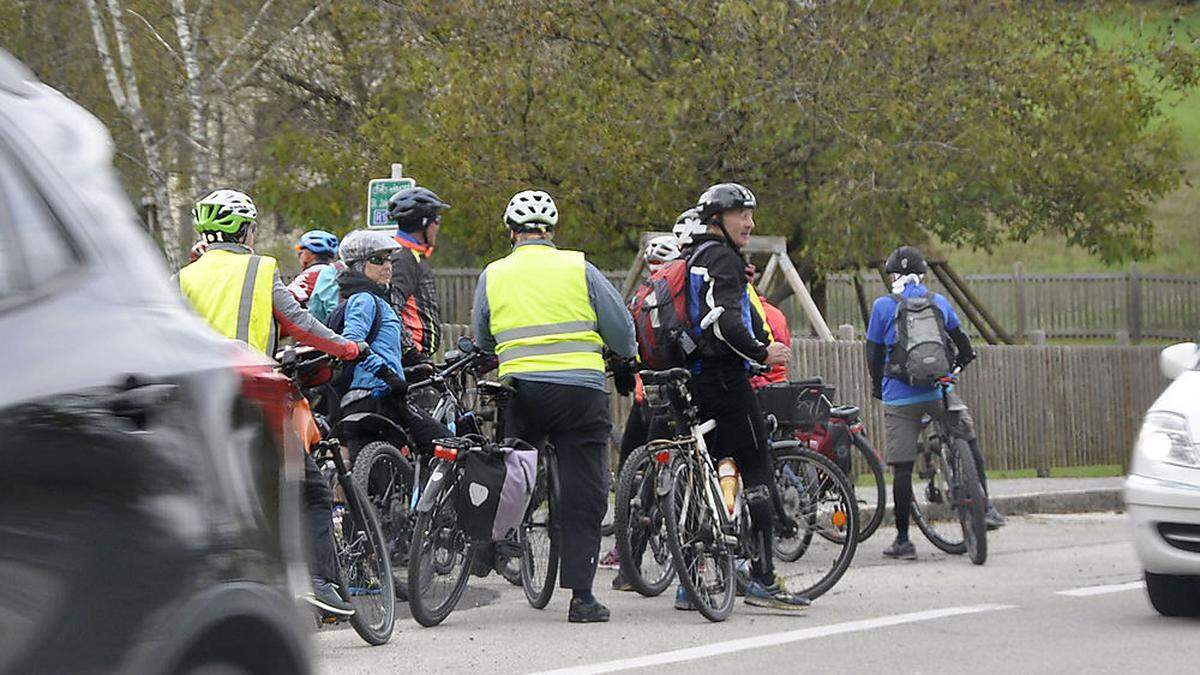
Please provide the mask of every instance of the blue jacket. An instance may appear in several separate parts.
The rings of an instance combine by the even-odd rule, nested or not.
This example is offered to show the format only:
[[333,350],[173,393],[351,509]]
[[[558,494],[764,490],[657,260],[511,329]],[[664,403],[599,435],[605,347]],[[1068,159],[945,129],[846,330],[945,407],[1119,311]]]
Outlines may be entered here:
[[[885,346],[887,358],[890,358],[890,347],[896,343],[895,318],[898,302],[892,295],[878,297],[874,302],[866,337],[868,341]],[[895,378],[883,377],[882,390],[884,405],[895,406],[909,405],[939,399],[940,393],[936,387],[915,387]],[[934,293],[930,295],[934,303],[943,313],[946,331],[953,331],[960,327],[960,320],[950,303],[940,294]],[[927,289],[923,284],[912,283],[905,286],[901,294],[905,297],[916,297],[926,293]]]
[[403,379],[404,374],[401,358],[402,323],[389,302],[372,293],[364,291],[352,294],[347,301],[343,336],[353,341],[365,341],[375,319],[376,312],[384,312],[378,333],[373,341],[369,343],[372,353],[356,364],[350,389],[361,389],[370,390],[374,396],[382,396],[390,392],[390,387],[375,374],[385,365]]
[[307,308],[311,314],[324,323],[339,301],[339,287],[337,281],[338,267],[339,263],[329,265],[320,272],[316,280],[315,286],[308,300]]

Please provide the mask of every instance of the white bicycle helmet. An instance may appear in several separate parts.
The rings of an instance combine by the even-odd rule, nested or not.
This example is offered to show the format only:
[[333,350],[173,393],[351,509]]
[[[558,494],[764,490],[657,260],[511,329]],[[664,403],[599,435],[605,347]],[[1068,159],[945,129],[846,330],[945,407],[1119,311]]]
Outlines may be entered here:
[[227,234],[234,234],[241,230],[245,224],[254,222],[257,217],[256,207],[250,197],[244,193],[230,189],[218,189],[198,201],[192,211],[194,228],[199,232],[219,232]]
[[694,208],[690,208],[679,215],[672,230],[680,245],[687,245],[691,243],[693,236],[704,234],[708,229],[700,220],[698,211]]
[[667,263],[680,258],[682,254],[676,237],[669,235],[662,235],[653,238],[648,242],[644,253],[644,257],[652,272]]
[[510,200],[505,210],[504,219],[506,226],[513,231],[544,230],[552,228],[556,225],[558,217],[557,207],[549,194],[540,190],[527,190],[515,194]]
[[345,264],[350,265],[355,262],[365,260],[379,253],[388,253],[401,247],[392,236],[384,232],[376,230],[356,230],[346,235],[339,246],[338,255]]

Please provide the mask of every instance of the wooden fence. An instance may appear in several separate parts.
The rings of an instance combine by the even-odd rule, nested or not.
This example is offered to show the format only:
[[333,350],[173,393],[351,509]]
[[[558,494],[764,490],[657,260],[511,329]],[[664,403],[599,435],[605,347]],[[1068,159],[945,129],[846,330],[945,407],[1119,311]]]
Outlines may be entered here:
[[[1015,336],[1027,335],[1030,331],[1041,330],[1050,338],[1114,338],[1123,333],[1135,343],[1141,339],[1194,339],[1200,331],[1200,277],[1142,275],[1134,268],[1120,274],[1026,275],[1016,266],[1011,274],[965,275],[968,285],[1006,330]],[[443,268],[435,270],[444,321],[468,324],[479,269]],[[850,276],[843,274],[828,277],[826,320],[831,327],[853,324],[861,337],[865,329]],[[868,300],[886,292],[877,274],[863,274]],[[621,271],[604,272],[619,287],[626,274]],[[797,321],[801,314],[785,302],[784,311]],[[927,280],[934,291],[946,293],[932,275]]]
[[[1064,346],[984,346],[978,347],[979,357],[962,376],[959,391],[971,410],[989,469],[1037,469],[1040,475],[1048,475],[1050,468],[1093,465],[1126,465],[1144,413],[1168,383],[1158,370],[1158,347]],[[794,338],[791,376],[797,378],[818,375],[837,388],[835,402],[860,405],[870,439],[884,455],[883,405],[871,398],[862,341],[826,342]],[[629,399],[613,396],[611,401],[614,424],[613,445],[617,446],[630,404]],[[466,325],[446,325],[445,334],[447,347],[470,330]]]
[[[965,275],[965,281],[980,300],[1006,330],[1015,336],[1027,335],[1030,331],[1041,330],[1050,338],[1113,338],[1124,333],[1135,343],[1142,339],[1193,339],[1200,330],[1200,277],[1140,274],[1135,267],[1124,273],[1055,275],[1025,274],[1017,264],[1012,274],[987,274]],[[826,319],[831,326],[854,324],[860,335],[865,330],[851,277],[843,273],[828,277]],[[878,274],[863,274],[868,300],[886,292]],[[938,281],[931,275],[926,279],[931,289],[946,294]]]

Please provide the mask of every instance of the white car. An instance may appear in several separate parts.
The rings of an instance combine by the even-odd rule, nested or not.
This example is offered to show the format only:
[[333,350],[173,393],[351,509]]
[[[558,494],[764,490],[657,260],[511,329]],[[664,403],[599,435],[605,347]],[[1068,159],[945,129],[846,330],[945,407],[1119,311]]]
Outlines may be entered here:
[[1164,349],[1160,357],[1161,372],[1172,382],[1148,410],[1136,443],[1124,490],[1125,503],[1133,526],[1135,547],[1144,570],[1147,591],[1152,604],[1160,614],[1168,616],[1200,616],[1200,345],[1184,342]]

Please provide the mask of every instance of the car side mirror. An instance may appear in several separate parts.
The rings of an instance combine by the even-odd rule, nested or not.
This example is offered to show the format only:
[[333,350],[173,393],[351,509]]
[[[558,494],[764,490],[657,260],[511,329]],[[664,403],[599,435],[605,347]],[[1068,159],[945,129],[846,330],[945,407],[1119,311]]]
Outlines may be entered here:
[[466,336],[463,336],[458,339],[456,343],[458,350],[464,354],[470,354],[476,352],[476,346],[471,338]]
[[1172,345],[1162,350],[1159,360],[1160,370],[1165,377],[1170,380],[1176,379],[1184,372],[1195,369],[1200,362],[1200,347],[1195,343],[1188,342]]

